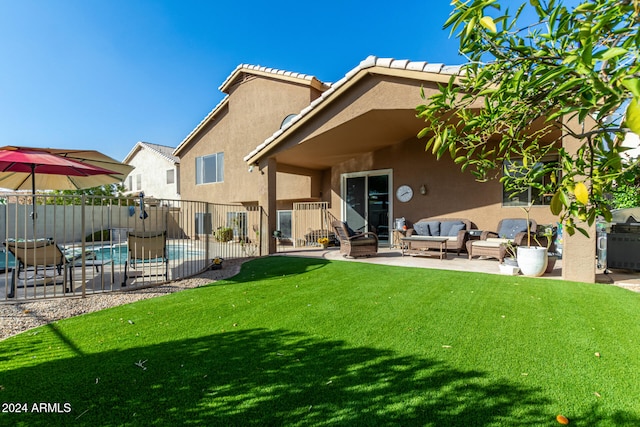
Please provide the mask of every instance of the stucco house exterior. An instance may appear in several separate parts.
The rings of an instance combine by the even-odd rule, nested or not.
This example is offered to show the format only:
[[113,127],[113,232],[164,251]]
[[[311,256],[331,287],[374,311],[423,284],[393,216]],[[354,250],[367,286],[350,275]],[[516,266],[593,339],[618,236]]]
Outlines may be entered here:
[[[219,88],[227,95],[181,143],[173,153],[181,159],[183,183],[182,194],[185,199],[246,204],[260,206],[267,214],[269,231],[280,229],[278,213],[290,209],[295,201],[326,201],[333,217],[347,221],[355,228],[374,229],[379,233],[382,245],[391,244],[390,232],[394,219],[402,217],[411,222],[423,218],[444,217],[467,218],[480,230],[494,230],[501,218],[525,217],[521,205],[533,197],[530,193],[515,201],[507,199],[498,180],[480,184],[447,158],[439,160],[424,148],[425,142],[416,136],[425,125],[416,115],[416,106],[422,103],[421,90],[428,96],[436,91],[439,83],[445,83],[459,72],[459,67],[370,56],[336,82],[328,85],[311,76],[250,65],[239,65]],[[593,281],[595,277],[595,243],[582,236],[572,236],[564,241],[563,277],[574,280]],[[531,208],[531,215],[538,224],[553,224],[556,220],[546,205],[537,203]],[[401,188],[411,188],[413,195],[408,198],[396,193]],[[565,148],[571,150],[576,141],[562,141]],[[275,250],[275,242],[271,241],[270,253]]]
[[132,194],[143,192],[147,198],[175,200],[180,199],[180,159],[172,154],[175,148],[167,146],[145,142],[137,142],[122,162],[135,167],[124,180],[124,185],[128,192]]

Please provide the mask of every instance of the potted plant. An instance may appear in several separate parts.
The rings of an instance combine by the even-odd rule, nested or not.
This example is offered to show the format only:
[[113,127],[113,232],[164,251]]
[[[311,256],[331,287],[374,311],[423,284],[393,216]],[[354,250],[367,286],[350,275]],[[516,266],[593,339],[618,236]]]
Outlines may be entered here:
[[219,257],[216,257],[212,259],[211,268],[213,270],[218,270],[222,268],[222,265],[223,259]]
[[520,270],[517,263],[517,252],[516,248],[512,242],[507,242],[502,244],[505,248],[506,255],[502,262],[499,265],[499,269],[501,274],[510,275],[517,275]]
[[506,255],[503,261],[504,264],[510,265],[517,266],[517,249],[513,242],[509,241],[505,243],[502,244],[505,248]]
[[[523,275],[533,277],[537,277],[543,275],[547,267],[548,259],[547,248],[543,246],[531,245],[532,237],[532,232],[530,228],[530,209],[533,203],[529,203],[526,208],[521,208],[526,212],[527,230],[527,246],[517,246],[517,253],[518,265]],[[533,237],[535,240],[535,235]]]
[[329,239],[326,237],[320,237],[322,238],[318,238],[317,242],[321,245],[323,249],[325,249],[327,248],[329,243]]

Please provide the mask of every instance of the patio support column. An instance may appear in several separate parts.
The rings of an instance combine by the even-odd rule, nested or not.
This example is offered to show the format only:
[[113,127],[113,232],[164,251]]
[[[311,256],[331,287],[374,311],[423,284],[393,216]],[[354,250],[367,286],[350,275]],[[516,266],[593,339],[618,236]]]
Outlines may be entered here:
[[[577,231],[572,237],[565,232],[563,234],[562,275],[565,280],[595,283],[596,255],[596,234],[595,225],[590,227],[585,222],[576,224],[588,231],[589,239]],[[576,153],[581,144],[581,141],[569,136],[565,136],[563,140],[563,147],[570,153]],[[577,129],[579,125],[576,120],[571,120],[566,124]]]
[[268,248],[268,254],[272,254],[277,252],[276,241],[272,236],[277,227],[277,173],[277,161],[273,158],[260,160],[259,171],[262,175],[262,184],[260,189],[259,204],[264,210],[267,216],[267,229],[262,231],[267,234]]

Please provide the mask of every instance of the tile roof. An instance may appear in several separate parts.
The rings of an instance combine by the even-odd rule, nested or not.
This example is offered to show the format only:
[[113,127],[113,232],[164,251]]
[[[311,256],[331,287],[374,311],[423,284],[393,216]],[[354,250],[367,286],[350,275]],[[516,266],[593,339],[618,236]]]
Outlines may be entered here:
[[[218,88],[222,92],[227,93],[230,85],[240,77],[244,73],[255,74],[272,75],[279,78],[297,79],[314,86],[321,91],[327,90],[330,86],[330,84],[318,80],[315,76],[256,65],[244,64],[240,64],[235,68]],[[227,94],[201,121],[180,143],[174,151],[176,153],[205,125],[209,122],[226,103],[230,95]]]
[[247,72],[251,73],[255,73],[257,72],[267,74],[271,74],[277,77],[285,77],[303,80],[308,82],[317,84],[327,89],[330,85],[319,80],[315,76],[306,74],[282,70],[257,65],[243,64],[239,64],[236,68],[219,87],[219,90],[225,92],[229,85],[236,79],[239,74]]
[[[356,67],[348,72],[342,79],[334,83],[325,83],[310,75],[261,66],[259,65],[241,64],[236,67],[219,87],[220,91],[227,92],[230,85],[243,73],[271,75],[282,78],[299,79],[315,86],[322,91],[322,95],[314,101],[280,129],[245,157],[245,161],[257,154],[291,126],[322,103],[341,87],[361,71],[374,67],[430,73],[445,75],[456,75],[460,73],[461,66],[449,66],[438,63],[429,63],[425,61],[398,60],[391,58],[379,58],[375,56],[369,56]],[[183,146],[220,111],[229,99],[228,93],[178,145],[173,154],[177,154]]]
[[124,163],[127,163],[134,154],[137,151],[143,148],[149,149],[152,152],[175,164],[181,163],[179,157],[174,156],[173,153],[175,149],[173,147],[145,142],[140,141],[136,144],[125,158]]
[[357,66],[351,70],[340,80],[332,84],[330,88],[322,93],[321,96],[312,102],[297,115],[295,116],[281,128],[259,145],[243,159],[247,161],[258,154],[293,125],[331,97],[331,95],[351,80],[362,71],[375,67],[379,67],[391,69],[403,70],[445,75],[459,75],[461,70],[461,66],[449,66],[438,63],[430,63],[422,61],[399,60],[391,58],[379,58],[375,56],[369,56]]

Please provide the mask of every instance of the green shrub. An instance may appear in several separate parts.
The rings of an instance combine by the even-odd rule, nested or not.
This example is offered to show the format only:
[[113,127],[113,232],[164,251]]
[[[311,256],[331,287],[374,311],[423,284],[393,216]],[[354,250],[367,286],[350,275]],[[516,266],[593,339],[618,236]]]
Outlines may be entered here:
[[102,230],[93,233],[86,236],[85,240],[88,242],[105,241],[111,240],[110,239],[110,231],[108,230]]
[[215,235],[215,239],[220,242],[227,242],[232,240],[233,238],[233,229],[228,227],[221,227],[216,230]]

